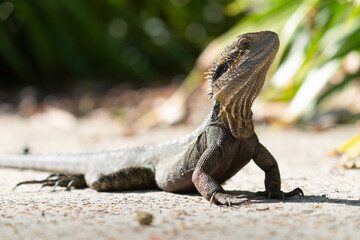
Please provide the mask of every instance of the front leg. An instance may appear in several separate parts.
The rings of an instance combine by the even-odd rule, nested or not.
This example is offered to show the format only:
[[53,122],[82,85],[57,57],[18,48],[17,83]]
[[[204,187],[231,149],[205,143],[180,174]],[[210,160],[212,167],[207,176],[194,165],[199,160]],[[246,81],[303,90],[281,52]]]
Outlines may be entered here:
[[303,192],[299,187],[290,192],[286,193],[281,191],[281,180],[278,165],[275,159],[267,149],[259,142],[259,149],[257,153],[253,158],[254,162],[265,172],[265,191],[255,193],[259,196],[265,196],[269,198],[278,199],[283,199],[294,196],[298,196],[302,197],[304,196]]
[[219,204],[236,205],[250,202],[249,197],[242,195],[238,196],[234,196],[226,193],[219,183],[218,183],[210,176],[217,168],[220,164],[222,159],[222,151],[220,146],[214,145],[210,145],[201,156],[199,161],[196,166],[192,176],[192,181],[197,189],[201,195],[212,203],[214,202]]

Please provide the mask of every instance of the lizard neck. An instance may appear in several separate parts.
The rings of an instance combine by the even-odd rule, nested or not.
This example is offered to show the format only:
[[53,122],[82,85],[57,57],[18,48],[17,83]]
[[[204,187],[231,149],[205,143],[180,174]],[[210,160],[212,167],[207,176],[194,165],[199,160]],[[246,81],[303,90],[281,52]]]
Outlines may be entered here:
[[240,139],[246,138],[252,136],[254,132],[254,126],[252,117],[253,115],[251,108],[253,103],[255,99],[258,95],[262,87],[265,78],[263,74],[260,74],[260,77],[257,75],[249,77],[248,81],[240,87],[224,101],[221,105],[219,115],[219,119],[225,126],[235,138]]
[[244,109],[240,107],[235,107],[231,108],[231,110],[235,109],[239,114],[234,115],[229,111],[228,106],[223,106],[220,112],[220,118],[222,122],[223,122],[225,126],[235,138],[240,139],[246,138],[252,136],[254,132],[254,127],[252,117],[252,112],[250,108],[246,109]]
[[[236,114],[234,117],[231,113],[231,110],[229,110],[229,105],[225,106],[221,105],[219,101],[215,101],[214,106],[212,110],[211,117],[211,122],[215,123],[222,126],[228,130],[235,138],[240,139],[246,138],[252,136],[254,132],[254,128],[252,118],[252,112],[250,106],[247,110],[243,110],[244,114]],[[235,107],[235,106],[231,109],[237,112],[241,112],[241,106]]]

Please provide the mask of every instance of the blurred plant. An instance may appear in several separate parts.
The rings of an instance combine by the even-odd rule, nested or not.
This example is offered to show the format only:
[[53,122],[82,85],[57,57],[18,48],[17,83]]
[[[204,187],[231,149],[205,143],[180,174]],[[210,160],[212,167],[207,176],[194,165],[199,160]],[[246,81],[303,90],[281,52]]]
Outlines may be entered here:
[[360,169],[360,133],[353,137],[333,151],[329,152],[331,156],[338,155],[336,156],[341,156],[341,160],[342,164],[345,168],[356,168]]
[[75,1],[71,0],[51,1],[32,0],[28,1],[18,0],[8,0],[0,3],[0,87],[31,85],[38,87],[55,89],[73,86],[76,81],[86,84],[96,81],[96,87],[104,83],[110,82],[114,83],[125,82],[132,83],[136,86],[150,85],[170,80],[174,77],[190,70],[202,48],[216,36],[221,34],[238,20],[239,16],[224,16],[222,4],[211,1],[172,0],[168,1],[146,1],[142,0],[134,1],[117,0],[97,1]]
[[[273,77],[272,86],[273,92],[268,91],[268,95],[269,99],[292,101],[282,119],[282,120],[290,123],[307,114],[312,114],[321,110],[326,101],[330,97],[338,90],[342,89],[356,80],[359,80],[360,74],[359,70],[360,60],[360,24],[360,6],[354,2],[346,1],[320,1],[314,5],[309,13],[292,37],[291,42],[288,46],[287,53],[282,57],[282,61],[278,70]],[[355,100],[356,96],[346,96],[353,99],[348,106],[344,105],[338,107],[350,108],[350,104],[355,104]],[[337,101],[342,100],[338,95]],[[337,107],[333,103],[331,107]],[[330,110],[327,105],[326,111]]]

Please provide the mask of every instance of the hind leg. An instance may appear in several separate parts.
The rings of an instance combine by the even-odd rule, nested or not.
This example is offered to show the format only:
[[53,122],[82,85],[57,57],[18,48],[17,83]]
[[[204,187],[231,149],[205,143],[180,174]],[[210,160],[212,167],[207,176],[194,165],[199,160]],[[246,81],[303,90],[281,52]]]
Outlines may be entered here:
[[86,174],[85,178],[88,186],[98,191],[121,191],[125,190],[146,189],[153,189],[157,187],[155,179],[155,174],[153,169],[144,167],[128,167],[109,174],[102,174],[97,172]]
[[45,179],[41,180],[35,180],[19,182],[13,189],[14,190],[19,186],[23,185],[32,184],[42,184],[40,189],[44,187],[54,187],[54,191],[57,186],[62,187],[66,187],[67,190],[70,190],[71,188],[75,188],[79,189],[88,187],[85,181],[84,175],[82,174],[70,174],[54,173]]

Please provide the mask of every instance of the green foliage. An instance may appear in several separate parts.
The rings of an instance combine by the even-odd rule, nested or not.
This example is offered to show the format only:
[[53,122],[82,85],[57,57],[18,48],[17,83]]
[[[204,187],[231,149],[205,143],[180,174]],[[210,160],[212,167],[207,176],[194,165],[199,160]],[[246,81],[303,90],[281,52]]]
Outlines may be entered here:
[[150,1],[141,0],[133,1],[115,0],[99,1],[91,0],[87,1],[75,0],[48,1],[32,0],[8,0],[0,4],[0,59],[1,87],[10,85],[19,86],[26,84],[44,87],[60,87],[71,86],[74,81],[123,82],[132,82],[136,85],[150,85],[160,81],[169,80],[177,74],[189,72],[200,52],[215,36],[219,35],[236,22],[240,14],[233,16],[224,16],[223,5],[213,1],[192,1],[188,0]]
[[[151,85],[170,80],[179,74],[188,73],[194,65],[197,57],[203,48],[215,38],[220,48],[232,41],[239,33],[262,30],[271,30],[279,33],[281,45],[278,56],[269,72],[272,79],[264,94],[266,100],[286,101],[291,103],[286,117],[291,121],[299,117],[311,108],[315,108],[334,93],[359,79],[359,67],[349,71],[346,61],[350,56],[355,56],[353,63],[359,61],[360,43],[360,1],[330,0],[309,0],[297,1],[275,0],[225,0],[220,2],[209,0],[185,0],[153,1],[137,0],[133,1],[117,0],[98,1],[64,0],[59,1],[21,0],[8,0],[0,4],[0,87],[31,85],[44,88],[58,88],[72,87],[76,81],[85,84],[95,83],[97,87],[104,84],[127,82],[135,85]],[[339,72],[343,73],[340,78],[333,77]]]
[[[293,121],[305,114],[318,109],[319,104],[337,90],[359,78],[359,65],[354,69],[349,71],[345,60],[351,55],[356,56],[352,64],[358,65],[360,48],[360,25],[359,4],[354,1],[313,1],[313,5],[307,15],[305,15],[297,30],[293,32],[288,46],[288,54],[282,55],[279,69],[273,77],[272,86],[276,93],[271,96],[275,99],[282,99],[286,101],[291,101],[289,108],[284,117],[285,121]],[[280,95],[277,90],[281,89]]]

